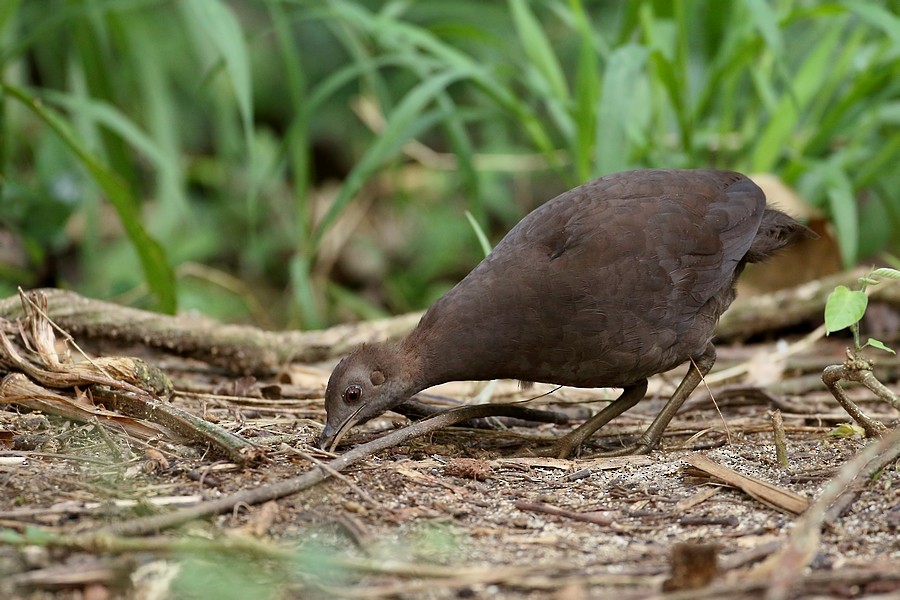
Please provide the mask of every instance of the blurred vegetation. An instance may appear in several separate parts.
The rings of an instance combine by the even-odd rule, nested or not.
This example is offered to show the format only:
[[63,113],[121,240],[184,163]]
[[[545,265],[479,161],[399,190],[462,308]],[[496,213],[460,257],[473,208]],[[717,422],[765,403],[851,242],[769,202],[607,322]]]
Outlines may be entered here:
[[592,177],[628,168],[710,166],[776,174],[832,219],[846,265],[889,247],[897,251],[900,205],[900,1],[711,0],[594,2],[574,0],[445,1],[163,0],[5,0],[0,7],[0,292],[9,296],[17,286],[54,285],[162,310],[197,309],[224,318],[272,326],[317,327],[352,318],[365,318],[424,307],[478,262],[482,250],[464,214],[468,209],[493,242],[526,212],[553,195]]

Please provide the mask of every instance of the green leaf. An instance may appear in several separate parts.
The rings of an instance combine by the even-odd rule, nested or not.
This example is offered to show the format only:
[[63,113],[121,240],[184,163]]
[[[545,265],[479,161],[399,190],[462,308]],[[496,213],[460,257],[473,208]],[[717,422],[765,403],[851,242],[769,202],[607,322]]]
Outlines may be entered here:
[[29,544],[45,546],[50,544],[54,540],[58,537],[52,532],[36,526],[26,526],[24,536]]
[[837,426],[828,432],[828,435],[832,437],[849,438],[865,438],[865,430],[860,426],[854,423],[842,423]]
[[869,346],[888,352],[892,354],[897,354],[894,350],[886,345],[882,342],[878,340],[873,338],[869,338],[865,345],[865,346]]
[[886,279],[895,280],[900,280],[900,270],[888,268],[879,268],[874,270],[868,274],[871,277],[878,277]]
[[865,313],[868,299],[865,293],[858,291],[852,291],[844,285],[838,285],[827,299],[825,310],[825,321],[827,334],[852,326],[859,321]]
[[23,540],[23,536],[15,530],[7,528],[2,528],[4,529],[0,529],[0,543],[11,545],[17,545],[21,544]]

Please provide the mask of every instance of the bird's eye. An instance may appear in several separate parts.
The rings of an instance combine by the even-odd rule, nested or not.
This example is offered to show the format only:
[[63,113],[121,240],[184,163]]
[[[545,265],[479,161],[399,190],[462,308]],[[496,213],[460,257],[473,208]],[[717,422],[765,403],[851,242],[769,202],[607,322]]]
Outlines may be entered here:
[[348,386],[344,391],[342,395],[343,400],[348,403],[355,403],[359,401],[362,397],[362,388],[358,385],[354,384]]

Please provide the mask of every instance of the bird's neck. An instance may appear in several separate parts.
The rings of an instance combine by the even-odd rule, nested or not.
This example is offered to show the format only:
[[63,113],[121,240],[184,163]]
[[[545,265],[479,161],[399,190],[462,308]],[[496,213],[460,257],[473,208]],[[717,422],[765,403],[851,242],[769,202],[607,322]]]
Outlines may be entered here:
[[400,343],[401,353],[405,359],[416,366],[416,383],[421,386],[417,391],[446,382],[484,378],[479,371],[479,366],[484,366],[486,357],[478,356],[481,345],[468,322],[448,322],[428,311],[414,331]]

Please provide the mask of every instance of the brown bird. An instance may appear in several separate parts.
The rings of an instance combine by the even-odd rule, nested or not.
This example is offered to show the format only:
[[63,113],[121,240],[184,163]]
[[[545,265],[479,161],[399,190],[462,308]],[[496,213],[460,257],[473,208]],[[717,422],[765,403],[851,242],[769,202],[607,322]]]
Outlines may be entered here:
[[572,189],[543,204],[520,221],[473,271],[428,309],[414,330],[402,341],[363,345],[339,363],[329,379],[325,397],[327,421],[319,443],[332,448],[347,429],[395,407],[423,389],[449,381],[507,378],[580,387],[623,387],[617,399],[558,442],[554,450],[561,457],[570,456],[593,432],[643,399],[649,377],[692,360],[692,366],[664,408],[637,442],[612,454],[646,452],[654,447],[677,410],[713,365],[716,355],[712,340],[715,323],[735,297],[735,283],[745,264],[762,260],[797,239],[816,235],[784,213],[767,207],[764,192],[741,173],[714,170],[638,170],[609,175]]

